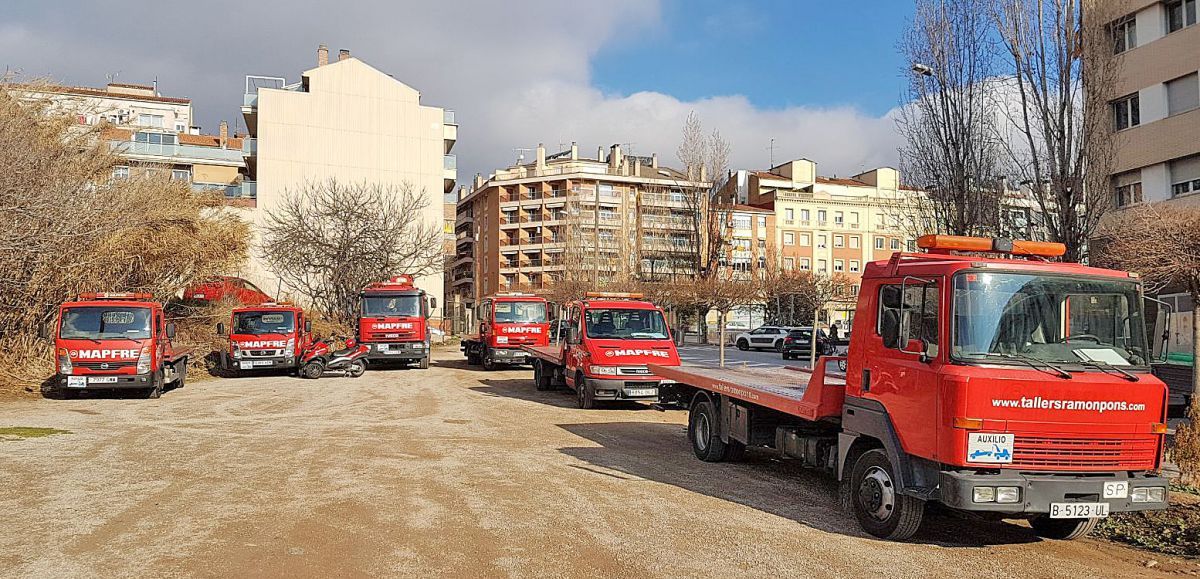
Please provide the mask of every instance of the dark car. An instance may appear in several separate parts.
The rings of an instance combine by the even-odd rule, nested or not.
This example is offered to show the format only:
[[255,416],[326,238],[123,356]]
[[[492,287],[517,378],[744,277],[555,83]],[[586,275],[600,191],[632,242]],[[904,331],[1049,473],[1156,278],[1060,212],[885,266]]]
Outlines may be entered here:
[[[811,351],[812,327],[804,327],[791,330],[785,338],[781,352],[784,360],[809,358]],[[819,329],[817,335],[817,355],[832,355],[832,345],[827,334],[824,330]]]

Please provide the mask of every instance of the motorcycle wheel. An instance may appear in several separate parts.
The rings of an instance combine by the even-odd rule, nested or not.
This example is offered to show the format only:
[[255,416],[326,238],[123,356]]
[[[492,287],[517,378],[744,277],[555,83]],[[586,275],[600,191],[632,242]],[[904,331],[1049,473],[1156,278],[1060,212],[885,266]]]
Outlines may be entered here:
[[303,366],[300,371],[300,375],[302,378],[313,379],[319,379],[324,372],[324,365],[318,361],[311,361]]
[[366,372],[366,366],[364,362],[360,360],[352,361],[346,370],[349,377],[356,378],[360,377]]

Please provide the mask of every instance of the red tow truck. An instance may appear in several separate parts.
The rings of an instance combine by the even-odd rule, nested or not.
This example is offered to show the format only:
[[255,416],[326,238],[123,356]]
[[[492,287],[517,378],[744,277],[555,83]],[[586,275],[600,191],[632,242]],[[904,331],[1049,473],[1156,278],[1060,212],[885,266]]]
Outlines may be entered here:
[[1166,429],[1166,386],[1150,373],[1151,351],[1146,339],[1142,287],[1136,274],[1045,260],[1064,254],[1062,244],[926,235],[917,243],[926,253],[899,253],[865,267],[844,378],[832,376],[832,364],[843,357],[822,356],[813,372],[728,370],[650,364],[651,372],[677,382],[671,402],[689,410],[688,433],[695,456],[709,462],[738,459],[747,447],[769,447],[805,465],[836,472],[843,502],[870,535],[901,541],[917,531],[928,502],[991,518],[1024,518],[1044,538],[1072,539],[1085,535],[1112,512],[1166,509],[1168,481],[1159,474]]
[[83,390],[135,389],[144,392],[147,398],[158,398],[168,384],[183,388],[190,351],[174,349],[171,341],[175,333],[175,324],[166,322],[162,306],[147,293],[82,293],[78,300],[61,303],[55,333],[56,367],[55,383],[67,397]]
[[659,367],[674,367],[681,363],[662,310],[636,293],[597,293],[587,293],[585,299],[570,303],[566,308],[553,343],[545,346],[524,345],[520,348],[533,357],[534,380],[537,390],[548,390],[561,383],[576,391],[578,407],[586,409],[594,408],[597,401],[618,400],[658,401],[670,383],[663,375],[652,371],[648,365],[655,364]]
[[306,318],[303,309],[289,303],[276,303],[271,302],[260,305],[240,307],[233,309],[228,329],[223,323],[216,324],[218,335],[228,335],[229,340],[228,349],[221,357],[221,368],[236,372],[275,369],[297,370],[299,363],[299,354],[312,342],[311,321]]
[[427,297],[426,291],[414,287],[412,275],[402,274],[393,277],[386,281],[370,284],[360,292],[360,311],[357,332],[358,342],[369,348],[367,362],[417,362],[420,368],[428,368],[430,360],[430,333],[427,321],[431,310],[436,307],[436,298]]
[[459,343],[469,365],[482,364],[486,370],[493,370],[499,365],[526,364],[530,358],[521,346],[545,346],[549,344],[549,324],[547,320],[547,301],[540,297],[525,293],[503,293],[483,298],[478,306],[479,332],[465,337]]

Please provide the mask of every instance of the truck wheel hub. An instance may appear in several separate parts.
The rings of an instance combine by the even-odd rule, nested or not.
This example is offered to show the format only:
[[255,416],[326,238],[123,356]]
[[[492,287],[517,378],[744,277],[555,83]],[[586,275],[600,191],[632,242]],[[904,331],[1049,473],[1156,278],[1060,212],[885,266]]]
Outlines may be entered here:
[[706,414],[701,413],[697,416],[696,425],[696,445],[702,450],[707,449],[710,432],[710,427],[708,418]]
[[892,481],[887,472],[880,467],[876,466],[870,468],[860,484],[859,501],[864,511],[876,519],[882,521],[887,520],[893,512],[895,503],[895,493]]

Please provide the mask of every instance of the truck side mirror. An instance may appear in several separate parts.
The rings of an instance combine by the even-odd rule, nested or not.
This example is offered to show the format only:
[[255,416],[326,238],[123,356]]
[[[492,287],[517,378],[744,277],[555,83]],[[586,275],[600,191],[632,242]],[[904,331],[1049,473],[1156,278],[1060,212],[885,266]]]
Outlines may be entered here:
[[437,298],[435,297],[430,297],[429,300],[429,306],[430,310],[435,310],[437,307]]
[[567,330],[567,342],[570,344],[578,344],[580,340],[579,329],[578,327],[569,327]]
[[169,339],[174,339],[176,332],[176,327],[174,323],[168,323],[166,327],[166,334]]
[[307,333],[311,333],[312,331],[312,324],[311,320],[306,320],[304,324],[304,332]]
[[38,337],[43,340],[50,340],[52,333],[52,328],[53,320],[41,323],[38,327]]
[[216,330],[217,334],[222,336],[226,335],[226,329],[223,323],[217,323],[216,326]]

